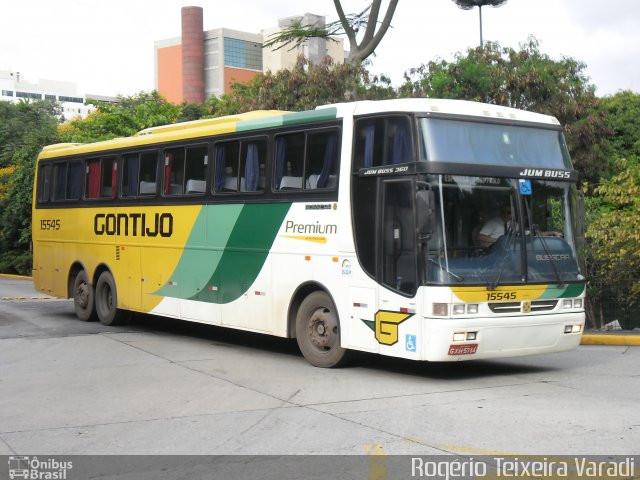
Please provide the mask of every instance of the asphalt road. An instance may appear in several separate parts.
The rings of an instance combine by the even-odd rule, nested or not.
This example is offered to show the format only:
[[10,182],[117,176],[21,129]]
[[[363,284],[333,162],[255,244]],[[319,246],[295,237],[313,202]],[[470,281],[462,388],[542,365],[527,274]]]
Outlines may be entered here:
[[621,346],[582,346],[568,353],[505,360],[431,364],[365,355],[347,369],[320,369],[310,366],[301,356],[294,341],[146,316],[136,317],[129,325],[114,328],[76,320],[70,300],[44,299],[25,281],[0,278],[0,455],[135,454],[253,455],[342,454],[430,455],[435,454],[482,455],[631,455],[640,453],[640,348]]

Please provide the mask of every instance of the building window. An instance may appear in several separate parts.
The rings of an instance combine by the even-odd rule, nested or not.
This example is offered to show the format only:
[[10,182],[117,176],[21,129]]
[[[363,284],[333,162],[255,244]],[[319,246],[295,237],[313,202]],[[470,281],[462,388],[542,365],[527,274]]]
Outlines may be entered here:
[[2,90],[2,96],[7,96],[12,97],[14,96],[14,92],[9,90]]
[[224,65],[231,67],[244,68],[256,70],[262,70],[262,46],[260,43],[252,42],[225,37],[224,40]]
[[16,96],[21,98],[25,98],[41,100],[42,98],[42,94],[37,93],[25,92],[16,92]]
[[79,97],[75,97],[65,96],[60,95],[57,99],[61,102],[79,103],[83,104],[84,103],[84,99]]
[[50,100],[55,101],[57,100],[56,95],[46,94],[45,95],[45,100]]

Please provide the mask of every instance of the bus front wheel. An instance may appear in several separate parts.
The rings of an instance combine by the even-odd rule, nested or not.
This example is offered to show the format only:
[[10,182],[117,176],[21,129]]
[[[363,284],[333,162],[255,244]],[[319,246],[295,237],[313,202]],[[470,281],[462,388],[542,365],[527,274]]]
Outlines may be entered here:
[[348,359],[348,351],[340,346],[340,339],[339,322],[336,307],[328,294],[322,291],[316,291],[307,296],[302,302],[298,311],[296,319],[296,337],[298,345],[304,357],[314,366],[325,368],[337,367],[345,364]]
[[112,275],[109,271],[105,271],[100,275],[96,284],[95,295],[95,303],[97,315],[101,323],[108,326],[122,324],[125,318],[125,311],[117,309],[117,293],[114,279]]
[[96,319],[95,298],[93,286],[89,283],[88,274],[82,269],[75,277],[73,289],[74,308],[77,316],[81,321],[95,321]]

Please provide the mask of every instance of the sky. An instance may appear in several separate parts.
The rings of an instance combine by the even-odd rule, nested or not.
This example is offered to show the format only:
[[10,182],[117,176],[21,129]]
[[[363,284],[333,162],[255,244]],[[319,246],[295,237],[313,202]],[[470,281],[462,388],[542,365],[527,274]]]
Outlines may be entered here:
[[[126,0],[92,1],[65,0],[9,0],[3,3],[0,20],[0,70],[20,72],[25,80],[35,82],[41,79],[70,81],[78,83],[78,94],[129,95],[154,89],[154,40],[181,36],[180,8],[195,4],[204,8],[204,30],[222,27],[257,33],[262,29],[277,26],[278,19],[308,12],[327,16],[327,21],[337,20],[333,0],[316,0],[309,2],[290,0]],[[483,38],[516,48],[532,34],[540,43],[539,50],[554,59],[572,57],[587,64],[585,72],[599,96],[611,95],[620,90],[640,91],[640,0],[509,0],[500,8],[483,7]],[[454,54],[479,45],[478,9],[467,11],[458,8],[452,0],[400,0],[390,29],[372,58],[371,71],[388,75],[395,86],[401,85],[404,71],[436,59],[452,60]],[[342,0],[345,12],[360,12],[369,2],[363,0]]]

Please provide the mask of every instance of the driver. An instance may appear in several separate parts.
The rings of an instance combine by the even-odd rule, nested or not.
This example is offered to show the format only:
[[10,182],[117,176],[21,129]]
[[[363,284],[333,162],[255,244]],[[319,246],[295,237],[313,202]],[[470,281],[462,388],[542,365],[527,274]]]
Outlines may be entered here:
[[488,247],[495,243],[499,237],[507,233],[511,223],[511,210],[510,206],[505,206],[500,210],[500,214],[488,220],[482,227],[479,232],[478,237],[483,247]]

